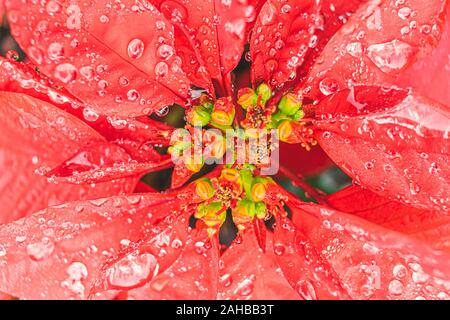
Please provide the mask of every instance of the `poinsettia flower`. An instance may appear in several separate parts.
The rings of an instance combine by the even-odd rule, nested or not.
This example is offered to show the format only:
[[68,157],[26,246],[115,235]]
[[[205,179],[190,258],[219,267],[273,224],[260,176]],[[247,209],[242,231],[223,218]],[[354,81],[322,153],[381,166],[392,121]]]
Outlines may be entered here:
[[[369,1],[356,0],[176,1],[42,1],[38,3],[6,0],[6,11],[13,35],[31,61],[25,64],[15,61],[15,52],[0,61],[0,79],[4,135],[0,144],[5,163],[15,171],[2,180],[7,191],[30,190],[24,198],[5,195],[0,224],[0,293],[23,299],[449,299],[450,288],[448,228],[449,160],[448,138],[450,113],[448,96],[438,88],[448,88],[448,0]],[[269,177],[260,176],[264,163],[218,166],[213,171],[189,183],[190,178],[201,170],[205,161],[195,163],[186,158],[174,165],[170,155],[187,153],[195,146],[180,140],[170,141],[175,128],[146,116],[165,113],[173,103],[186,107],[187,131],[199,126],[219,129],[276,129],[281,141],[321,154],[321,164],[296,172],[281,160],[281,173],[305,189],[318,203],[306,203],[289,193]],[[326,198],[300,178],[330,163],[316,144],[355,181],[355,185]],[[136,182],[142,174],[173,167],[171,190],[160,193]],[[220,243],[218,236],[229,212],[239,232],[229,247]],[[211,135],[200,148],[210,150],[213,158],[224,156],[224,141]],[[252,65],[234,84],[235,69],[244,54]],[[167,153],[157,153],[157,146],[169,147]],[[34,177],[35,169],[46,177]]]

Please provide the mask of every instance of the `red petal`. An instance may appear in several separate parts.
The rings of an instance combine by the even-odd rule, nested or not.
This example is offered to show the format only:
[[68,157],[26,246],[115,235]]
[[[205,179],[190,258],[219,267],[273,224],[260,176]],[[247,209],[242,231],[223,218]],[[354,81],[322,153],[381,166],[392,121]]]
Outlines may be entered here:
[[186,218],[181,216],[172,215],[156,226],[152,228],[150,235],[144,240],[130,246],[106,263],[94,283],[91,293],[97,294],[102,291],[107,290],[130,290],[141,286],[150,281],[170,267],[177,260],[184,248],[188,234],[188,222]]
[[435,248],[449,250],[450,248],[450,217],[439,211],[423,210],[406,206],[400,203],[382,197],[368,190],[356,186],[352,186],[334,194],[328,198],[328,202],[331,206],[338,210],[356,215],[378,225],[407,234],[411,236],[427,243]]
[[310,52],[305,61],[302,67],[299,71],[296,78],[292,83],[298,88],[293,91],[300,90],[304,86],[303,82],[307,80],[306,76],[311,70],[324,48],[335,33],[347,22],[351,15],[355,13],[359,7],[369,0],[321,0],[319,20],[317,18],[317,27],[315,33],[316,38],[314,40],[311,44]]
[[0,199],[0,224],[14,220],[42,209],[50,205],[55,205],[74,200],[91,199],[132,191],[137,179],[118,180],[111,183],[103,183],[92,186],[72,186],[51,184],[43,177],[36,174],[35,170],[42,166],[50,167],[58,165],[65,159],[84,146],[93,143],[102,143],[104,138],[76,118],[45,102],[20,94],[0,92],[1,109],[0,107],[0,124],[2,131],[0,138],[0,165],[2,176],[0,183],[1,194]]
[[155,150],[148,150],[154,153],[153,159],[148,159],[144,162],[139,162],[135,160],[122,148],[114,144],[108,143],[97,143],[83,148],[60,165],[49,172],[45,175],[52,181],[79,184],[103,182],[124,177],[141,175],[145,173],[157,171],[169,168],[173,165],[170,157],[159,155]]
[[158,192],[158,191],[147,184],[143,182],[139,181],[141,182],[138,182],[134,191],[134,193],[141,193],[154,192]]
[[278,221],[275,229],[274,250],[278,262],[287,280],[302,299],[308,300],[337,299],[349,299],[348,295],[334,271],[324,259],[323,259],[310,242],[304,235],[297,231],[290,221],[286,219],[283,221]]
[[422,57],[428,54],[438,43],[440,36],[447,2],[443,0],[410,0],[407,5],[399,5],[396,1],[379,0],[371,1],[364,5],[350,18],[348,23],[338,31],[326,46],[310,74],[309,80],[306,85],[308,97],[318,101],[325,96],[354,84],[370,85],[374,84],[383,85],[394,81],[400,72]]
[[308,151],[297,144],[280,143],[280,164],[294,174],[299,174],[302,176],[312,176],[318,174],[322,171],[332,166],[333,162],[327,155],[320,146],[316,146],[311,149],[311,151]]
[[218,258],[219,252],[218,244],[216,239],[209,240],[205,230],[200,230],[196,229],[191,231],[185,243],[184,249],[178,259],[166,270],[154,278],[142,287],[128,291],[128,298],[137,299],[145,299],[158,300],[162,299],[175,300],[184,299],[207,300],[216,299],[217,291]]
[[315,247],[318,252],[328,261],[338,275],[351,297],[357,299],[413,299],[428,298],[448,299],[450,291],[449,283],[450,277],[448,266],[450,262],[450,255],[431,249],[427,246],[413,239],[392,231],[388,230],[356,217],[313,204],[300,204],[293,208],[293,220],[297,228],[305,234]]
[[247,9],[248,9],[247,0],[239,1],[203,0],[179,0],[169,1],[157,0],[156,2],[162,13],[176,25],[180,28],[181,32],[192,39],[199,53],[199,58],[213,80],[222,94],[230,94],[231,86],[231,82],[230,73],[237,65],[242,55],[245,41],[246,23],[253,20],[255,16],[248,16]]
[[136,118],[122,118],[114,116],[106,116],[95,113],[90,106],[82,102],[63,89],[59,89],[53,82],[35,70],[31,64],[8,60],[0,57],[0,89],[4,91],[20,92],[50,103],[68,112],[82,120],[101,134],[110,141],[117,142],[125,141],[129,140],[136,143],[135,149],[139,149],[143,143],[166,146],[169,145],[171,134],[174,128],[161,122],[150,119],[146,116]]
[[153,223],[167,214],[167,206],[170,202],[172,210],[179,210],[182,203],[174,195],[170,197],[159,194],[148,194],[93,200],[86,202],[76,202],[44,210],[24,219],[0,227],[0,290],[17,297],[28,299],[51,299],[86,298],[91,281],[107,258],[119,250],[124,243],[132,243],[144,238]]
[[251,47],[250,51],[252,62],[252,72],[253,82],[257,84],[263,81],[275,87],[280,87],[287,81],[295,78],[297,70],[303,63],[311,47],[311,43],[313,40],[319,18],[319,5],[318,1],[310,0],[290,0],[286,1],[274,0],[268,0],[262,7],[253,30],[251,41]]
[[292,289],[279,270],[277,261],[271,248],[273,242],[271,233],[267,233],[267,246],[268,250],[264,253],[259,246],[253,229],[247,229],[241,236],[239,242],[235,242],[226,250],[221,259],[220,266],[219,291],[218,299],[223,299],[267,300],[276,299],[299,299],[298,294]]
[[[110,5],[107,0],[79,2],[67,1],[59,2],[52,6],[41,3],[31,3],[25,5],[20,1],[12,0],[7,3],[8,15],[13,35],[26,52],[32,61],[41,66],[43,71],[52,76],[65,85],[76,97],[89,104],[99,113],[124,116],[146,114],[175,103],[183,104],[184,100],[188,98],[189,81],[181,69],[181,60],[175,53],[173,27],[149,2],[138,5],[132,0],[122,1],[120,5]],[[39,15],[40,19],[31,19]]]
[[431,53],[411,66],[400,78],[398,82],[402,87],[407,87],[411,86],[423,95],[449,106],[450,104],[450,90],[447,89],[450,87],[450,58],[449,54],[450,42],[450,6],[448,6],[445,28],[440,42],[437,48]]
[[324,100],[318,107],[318,112],[325,112],[327,120],[316,121],[316,136],[322,147],[336,163],[360,184],[383,196],[394,198],[418,208],[448,210],[450,201],[450,172],[448,168],[450,150],[446,137],[450,128],[450,113],[448,108],[410,92],[390,90],[374,87],[355,87],[351,90],[344,90]]
[[172,177],[171,188],[174,189],[181,187],[184,184],[192,177],[193,173],[192,171],[188,170],[184,164],[178,164],[180,165],[175,165],[174,170],[172,174]]

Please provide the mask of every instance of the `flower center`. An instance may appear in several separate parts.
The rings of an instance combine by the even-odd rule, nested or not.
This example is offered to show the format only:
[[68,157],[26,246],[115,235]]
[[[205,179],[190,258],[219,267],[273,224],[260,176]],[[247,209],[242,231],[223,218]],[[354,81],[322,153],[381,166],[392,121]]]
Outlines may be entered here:
[[[304,116],[301,100],[296,95],[290,94],[284,95],[276,105],[273,100],[271,87],[263,83],[255,90],[251,88],[246,88],[239,90],[236,102],[230,97],[223,97],[214,101],[205,94],[201,95],[197,102],[186,113],[187,124],[181,137],[173,138],[169,152],[181,160],[190,171],[197,172],[208,162],[222,163],[222,158],[226,155],[226,163],[239,165],[250,164],[255,166],[259,169],[270,166],[275,154],[278,150],[278,140],[293,144],[299,144],[308,150],[316,144],[312,130],[306,123],[300,121]],[[236,105],[238,105],[244,110],[236,114]],[[208,130],[207,127],[213,128]]]
[[[213,162],[224,166],[219,177],[213,178],[203,178],[196,181],[196,193],[203,200],[196,209],[195,217],[203,221],[211,235],[216,233],[225,222],[227,210],[231,210],[233,221],[240,231],[256,219],[264,220],[269,218],[269,211],[273,214],[283,211],[281,196],[268,196],[268,189],[275,185],[274,181],[266,176],[277,173],[278,165],[278,140],[293,144],[299,144],[308,150],[316,144],[311,128],[301,120],[304,116],[301,99],[295,95],[289,94],[274,102],[271,88],[263,83],[255,89],[247,88],[239,90],[236,102],[232,97],[222,97],[214,101],[206,95],[201,95],[197,102],[186,113],[187,126],[172,140],[169,152],[180,161],[175,164],[184,166],[192,172],[199,172],[204,164]],[[236,112],[238,105],[242,108],[243,112]],[[276,170],[272,169],[275,162]]]
[[235,168],[224,168],[218,178],[209,179],[205,178],[196,181],[196,194],[203,200],[198,206],[195,217],[203,221],[206,225],[210,234],[215,234],[225,221],[226,217],[226,210],[231,209],[233,220],[239,230],[243,230],[250,223],[255,219],[265,220],[268,216],[268,207],[271,203],[266,196],[268,187],[275,182],[271,179],[253,175],[254,171],[252,167],[248,166],[239,170]]

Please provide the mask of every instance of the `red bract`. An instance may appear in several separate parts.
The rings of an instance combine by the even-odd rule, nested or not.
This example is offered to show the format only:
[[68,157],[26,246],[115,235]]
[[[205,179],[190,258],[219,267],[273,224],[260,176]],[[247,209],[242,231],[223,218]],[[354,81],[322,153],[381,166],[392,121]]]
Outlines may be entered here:
[[[232,0],[110,1],[32,1],[6,0],[6,10],[12,33],[30,61],[19,63],[15,52],[0,60],[0,166],[3,174],[0,180],[0,297],[28,299],[450,299],[450,222],[448,216],[450,201],[449,141],[449,8],[447,0],[365,1]],[[175,128],[158,120],[176,104],[186,108],[187,129],[210,126],[220,129],[276,129],[281,140],[294,145],[281,145],[280,175],[304,189],[318,204],[304,202],[261,173],[265,164],[219,165],[203,177],[202,164],[185,161],[174,164],[170,155],[192,149],[192,145],[170,140]],[[327,197],[303,181],[303,177],[315,174],[330,166],[332,160],[353,179],[354,185]],[[144,174],[172,168],[171,188],[160,193],[139,180]],[[219,242],[218,232],[225,224],[228,211],[238,229],[238,236],[228,248]],[[213,134],[202,147],[218,158],[224,157],[224,141]],[[247,59],[252,69],[243,70]]]

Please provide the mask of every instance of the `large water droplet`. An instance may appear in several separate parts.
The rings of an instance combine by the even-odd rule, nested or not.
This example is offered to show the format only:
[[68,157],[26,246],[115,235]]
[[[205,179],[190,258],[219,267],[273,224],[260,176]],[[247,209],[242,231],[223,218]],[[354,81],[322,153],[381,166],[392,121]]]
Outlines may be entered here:
[[147,253],[141,254],[136,251],[126,256],[117,262],[106,271],[108,281],[112,286],[120,288],[128,288],[137,286],[147,281],[155,276],[158,272],[159,266],[154,255]]
[[275,17],[277,13],[277,10],[275,6],[269,1],[269,3],[268,1],[264,7],[264,10],[262,10],[259,17],[261,21],[262,25],[269,25],[273,23],[274,23]]
[[412,53],[412,49],[410,45],[406,43],[399,40],[392,40],[394,41],[378,44],[374,44],[368,47],[367,54],[371,61],[381,70],[386,73],[387,73],[401,69],[407,64],[408,60]]
[[77,71],[77,70],[74,65],[73,65],[69,63],[63,63],[56,66],[56,67],[54,71],[54,76],[59,80],[64,83],[68,83],[76,79]]
[[337,91],[339,87],[337,83],[334,79],[326,78],[325,78],[319,82],[319,88],[322,93],[323,94],[327,96],[332,94],[336,92]]
[[134,38],[136,39],[132,39],[129,43],[127,49],[129,57],[133,59],[137,59],[141,57],[143,54],[145,46],[144,47],[144,42],[140,39]]
[[404,288],[403,284],[398,280],[392,280],[389,284],[388,289],[391,294],[395,295],[399,295],[403,292]]
[[49,256],[53,253],[55,247],[53,242],[51,240],[47,239],[43,239],[42,241],[34,243],[28,244],[26,248],[26,251],[32,260],[38,261],[43,259]]

